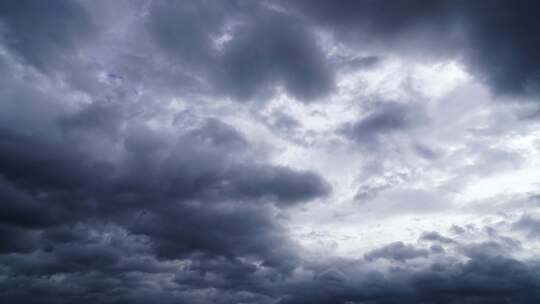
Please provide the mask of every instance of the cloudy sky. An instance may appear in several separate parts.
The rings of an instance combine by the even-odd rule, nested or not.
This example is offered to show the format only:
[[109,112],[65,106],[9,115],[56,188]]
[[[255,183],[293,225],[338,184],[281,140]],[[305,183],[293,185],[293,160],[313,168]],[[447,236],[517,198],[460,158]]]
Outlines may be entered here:
[[181,1],[147,0],[89,1],[65,0],[3,0],[0,9],[0,302],[19,304],[213,303],[302,304],[515,304],[540,302],[540,35],[540,8],[536,1],[426,0],[286,0],[264,1],[219,0]]

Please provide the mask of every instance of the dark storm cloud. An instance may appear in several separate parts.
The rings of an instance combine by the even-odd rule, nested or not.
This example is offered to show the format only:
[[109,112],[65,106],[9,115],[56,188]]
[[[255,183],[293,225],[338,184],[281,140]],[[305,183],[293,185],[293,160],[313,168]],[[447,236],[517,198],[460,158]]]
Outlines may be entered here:
[[458,303],[527,303],[538,300],[540,295],[535,289],[539,286],[540,281],[536,273],[539,265],[533,264],[527,264],[508,257],[499,256],[472,256],[467,262],[461,262],[448,258],[421,266],[404,265],[399,267],[393,267],[391,271],[387,273],[376,271],[366,271],[361,264],[353,262],[341,263],[335,262],[330,273],[339,279],[305,281],[295,286],[296,292],[285,297],[280,303],[382,303],[386,304],[409,303],[439,303],[443,304]]
[[[267,200],[281,206],[286,206],[316,198],[328,194],[330,190],[329,186],[318,176],[311,172],[294,171],[290,168],[245,162],[241,158],[249,158],[249,152],[247,143],[243,136],[230,126],[211,118],[199,128],[181,136],[175,144],[171,146],[172,153],[163,159],[161,164],[148,164],[148,147],[157,147],[151,143],[152,137],[136,141],[130,137],[126,143],[129,155],[136,160],[127,171],[124,179],[118,181],[120,185],[136,191],[137,187],[146,186],[156,191],[163,191],[168,195],[183,199],[200,199],[212,201],[243,200],[263,201]],[[149,185],[146,181],[147,176],[152,176],[157,182],[154,189],[154,185]]]
[[[118,282],[131,271],[162,272],[156,260],[189,259],[203,263],[206,257],[222,257],[232,260],[243,257],[248,257],[277,273],[288,272],[295,267],[294,245],[274,217],[270,203],[284,207],[324,195],[330,191],[326,183],[313,173],[294,171],[288,168],[239,162],[235,157],[249,146],[244,138],[229,126],[215,120],[211,121],[181,137],[169,156],[156,163],[150,155],[161,147],[151,138],[126,140],[126,162],[122,164],[99,164],[74,150],[68,145],[45,144],[34,138],[21,139],[13,135],[3,137],[2,172],[4,177],[1,192],[3,238],[1,252],[11,254],[1,258],[3,265],[8,265],[9,273],[38,285],[41,275],[88,273],[92,272],[105,281],[96,291],[106,295],[108,289],[123,286]],[[98,227],[111,222],[125,230],[124,234],[112,231],[105,240],[95,240],[93,236],[105,234]],[[3,292],[2,298],[29,301],[35,297],[25,293],[31,289],[21,289],[18,294]],[[75,288],[77,294],[90,287],[92,280],[82,278]],[[53,294],[56,286],[43,287],[53,293],[43,297],[52,302],[64,293]],[[143,248],[132,248],[117,240],[126,237]],[[29,151],[10,148],[17,144],[22,139]],[[135,259],[140,255],[149,261],[156,261],[154,267]],[[81,223],[92,229],[74,229]],[[210,281],[207,287],[219,285],[217,281]],[[28,168],[32,168],[33,175],[24,174]],[[94,299],[88,294],[88,301],[109,301]],[[112,275],[118,270],[120,278]],[[232,289],[228,284],[223,289]]]
[[533,94],[538,97],[540,82],[540,58],[536,51],[540,45],[540,40],[533,30],[538,27],[539,13],[538,3],[520,0],[521,1],[495,1],[491,3],[471,2],[472,10],[466,12],[465,16],[469,19],[468,29],[471,47],[467,62],[494,88],[497,93],[508,94]]
[[[2,272],[15,277],[0,287],[2,300],[31,302],[39,298],[42,303],[55,303],[60,298],[83,297],[82,302],[120,302],[133,297],[150,297],[154,293],[174,301],[169,293],[155,290],[144,291],[145,276],[131,277],[133,271],[158,275],[169,274],[168,261],[178,259],[193,260],[194,264],[220,257],[229,260],[248,258],[254,261],[245,265],[249,268],[256,262],[278,276],[293,269],[297,259],[293,244],[276,218],[278,210],[327,195],[331,189],[323,179],[312,172],[271,165],[255,159],[249,143],[239,131],[217,119],[204,119],[186,129],[178,127],[172,136],[161,134],[129,118],[142,109],[133,103],[122,104],[116,101],[97,101],[81,106],[75,111],[65,109],[61,103],[51,101],[66,98],[45,90],[34,90],[28,83],[6,78],[4,85],[11,85],[2,97],[0,149],[0,191],[2,243],[0,247]],[[71,283],[60,285],[41,276],[68,276]],[[107,294],[113,288],[138,290],[133,293]],[[50,104],[51,109],[37,113],[43,102]],[[14,288],[12,284],[26,284],[27,288]],[[231,303],[242,297],[231,294]],[[107,231],[106,224],[117,228]],[[218,283],[212,280],[206,288]],[[208,296],[199,296],[204,303]],[[226,285],[222,295],[230,288]],[[183,297],[176,296],[174,302]]]
[[[333,74],[322,51],[316,41],[313,33],[299,21],[286,14],[271,9],[258,3],[222,2],[218,5],[208,2],[188,2],[174,4],[161,2],[152,6],[150,19],[152,32],[157,41],[173,60],[193,69],[208,79],[218,90],[239,100],[259,99],[274,93],[276,86],[281,86],[291,95],[304,102],[310,102],[328,93],[334,86]],[[220,35],[230,35],[229,40],[222,43],[220,47],[215,44]]]
[[152,4],[150,8],[150,29],[156,40],[173,58],[188,66],[198,67],[215,64],[216,51],[213,47],[212,36],[217,36],[223,25],[228,11],[233,8],[232,1],[225,1],[217,3],[213,3],[206,1],[193,1],[171,2],[158,1]]
[[[363,258],[320,259],[312,261],[302,259],[300,246],[292,240],[286,224],[288,211],[331,194],[331,185],[315,172],[271,164],[242,132],[219,115],[210,117],[184,111],[169,125],[170,105],[162,100],[180,96],[190,105],[212,106],[225,96],[237,101],[263,100],[281,89],[301,102],[320,101],[335,89],[335,72],[376,67],[386,55],[403,51],[404,56],[420,53],[435,57],[458,58],[498,93],[519,95],[537,92],[539,70],[536,4],[523,1],[338,1],[253,2],[231,1],[192,1],[106,2],[9,0],[0,2],[0,202],[0,302],[5,303],[356,303],[435,303],[440,304],[535,303],[540,300],[540,267],[535,261],[513,259],[511,255],[522,250],[520,242],[489,228],[487,240],[469,241],[464,229],[455,226],[453,239],[434,231],[420,235],[421,247],[399,241],[368,251]],[[342,130],[349,139],[367,148],[377,148],[384,139],[403,133],[426,121],[424,109],[413,104],[380,103]],[[319,35],[329,29],[334,35],[332,43],[368,50],[371,56],[328,56]],[[277,111],[267,126],[284,133],[300,128],[303,122]],[[527,215],[512,224],[513,230],[535,238],[540,226],[536,217]],[[368,197],[399,183],[402,177],[396,175],[381,186],[361,188],[358,195]],[[417,152],[432,160],[436,154],[419,146]],[[497,152],[485,162],[509,157]],[[213,104],[200,102],[192,96],[210,98]]]
[[0,232],[2,233],[0,239],[0,253],[2,254],[16,252],[25,253],[29,253],[39,249],[39,238],[36,233],[28,230],[7,224],[2,224],[0,227]]
[[324,56],[316,43],[312,33],[300,23],[277,13],[270,13],[265,12],[250,24],[240,27],[234,34],[233,40],[225,46],[223,64],[225,72],[224,77],[225,84],[234,95],[241,99],[245,99],[255,96],[257,91],[273,90],[276,85],[281,85],[293,96],[308,103],[332,89],[333,78],[329,69],[326,65]]
[[[31,196],[17,195],[14,185],[28,191],[50,191],[44,198],[55,194],[57,190],[61,196],[67,190],[84,196],[86,191],[104,191],[108,195],[115,187],[121,191],[131,191],[142,194],[146,191],[153,195],[166,195],[173,199],[214,200],[257,200],[262,199],[284,206],[308,200],[325,195],[329,192],[329,186],[314,173],[294,171],[288,168],[244,162],[236,158],[247,153],[248,144],[242,136],[231,127],[216,120],[210,120],[198,128],[181,136],[169,147],[153,132],[139,128],[136,135],[129,132],[123,144],[126,152],[124,162],[120,164],[112,164],[94,159],[96,157],[72,146],[69,136],[63,141],[44,140],[31,136],[19,135],[12,131],[4,130],[1,142],[2,152],[0,167],[4,176],[13,185],[4,187],[4,195],[16,199],[30,207],[38,195]],[[61,120],[83,128],[88,133],[95,127],[105,127],[104,123],[94,124],[86,127],[81,123],[88,123],[88,117],[76,113],[72,118]],[[156,161],[152,155],[165,149],[172,149],[167,156]],[[33,174],[28,175],[26,171],[29,167],[33,169]],[[151,176],[155,180],[150,183],[145,179]],[[100,120],[104,117],[116,118],[116,116],[101,116]]]
[[79,44],[84,43],[86,38],[91,35],[95,29],[91,19],[83,7],[76,1],[70,1],[62,0],[49,3],[29,0],[16,1],[8,0],[0,4],[0,23],[6,27],[5,31],[7,46],[14,50],[24,60],[41,70],[46,70],[51,64],[55,64],[64,57],[75,56]]
[[331,29],[337,37],[338,41],[347,44],[355,44],[362,48],[369,48],[371,44],[382,48],[384,53],[389,51],[384,48],[397,47],[404,53],[446,57],[462,60],[473,73],[490,85],[495,93],[506,95],[529,95],[538,96],[539,85],[540,59],[536,51],[540,45],[540,41],[534,30],[538,27],[538,3],[524,0],[512,1],[438,1],[416,0],[404,2],[396,0],[378,1],[294,1],[294,5],[299,14],[307,16],[313,22]]

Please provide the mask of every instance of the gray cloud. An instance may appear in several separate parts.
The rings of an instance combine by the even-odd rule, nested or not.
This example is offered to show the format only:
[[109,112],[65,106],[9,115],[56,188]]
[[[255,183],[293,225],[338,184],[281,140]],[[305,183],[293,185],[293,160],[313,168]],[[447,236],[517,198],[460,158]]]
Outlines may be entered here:
[[426,241],[438,242],[444,244],[452,244],[456,242],[451,238],[446,237],[435,231],[430,231],[432,232],[426,232],[422,235],[420,239]]
[[422,109],[415,105],[409,105],[392,102],[383,102],[370,111],[362,118],[353,124],[346,124],[343,129],[344,134],[361,145],[367,145],[370,149],[374,145],[378,145],[383,141],[385,137],[397,133],[402,132],[424,123],[428,120],[424,115]]
[[[535,248],[540,225],[530,199],[518,213],[509,202],[496,216],[489,213],[502,203],[493,200],[456,202],[462,193],[447,194],[444,189],[526,166],[525,151],[500,147],[512,133],[527,135],[535,121],[512,119],[502,114],[468,106],[467,94],[450,99],[427,101],[422,98],[372,103],[353,95],[346,108],[332,107],[349,93],[337,83],[341,76],[374,71],[393,57],[424,62],[455,59],[480,82],[488,85],[496,96],[538,97],[537,6],[529,1],[361,1],[125,1],[113,2],[6,0],[0,3],[0,171],[0,302],[11,303],[376,303],[381,304],[406,303],[534,303],[540,301],[540,264],[525,251]],[[312,209],[332,210],[328,217],[316,213],[313,230],[323,227],[338,234],[355,215],[367,224],[398,232],[395,241],[368,235],[365,250],[356,258],[315,253],[295,239],[305,223],[292,220],[311,216]],[[450,208],[475,204],[476,226],[464,224],[458,207],[451,237],[440,232],[440,226],[425,228],[419,220],[415,231],[387,226],[386,217],[437,217]],[[362,171],[352,186],[357,198],[368,202],[358,207],[348,203],[349,189],[340,178],[328,180],[358,165]],[[480,116],[468,116],[470,110],[493,116],[486,126]],[[435,119],[443,126],[440,133],[428,130]],[[324,115],[333,111],[344,116],[333,121]],[[352,109],[364,109],[361,115],[348,115]],[[370,100],[387,100],[374,92]],[[290,98],[272,100],[282,92]],[[411,234],[419,242],[409,244]]]
[[378,249],[374,249],[365,255],[366,260],[371,261],[378,259],[386,259],[398,261],[403,262],[407,260],[412,259],[423,257],[428,257],[429,252],[424,249],[417,249],[411,245],[407,245],[402,242],[396,242]]
[[[361,45],[367,41],[379,47],[399,47],[400,51],[414,55],[459,58],[463,59],[476,74],[487,82],[497,94],[519,95],[538,94],[538,57],[535,53],[538,43],[534,34],[537,17],[531,10],[535,12],[536,5],[527,1],[496,1],[489,3],[462,1],[412,1],[406,4],[399,1],[342,1],[334,3],[327,1],[295,1],[299,13],[309,16],[314,23],[329,27],[342,42],[345,38]],[[508,12],[504,14],[498,14],[502,11]]]
[[523,215],[519,220],[514,223],[513,224],[513,228],[517,230],[521,230],[527,232],[530,237],[536,238],[539,236],[540,230],[540,220],[536,217],[529,215]]
[[[215,6],[204,2],[187,2],[180,4],[160,3],[152,6],[150,21],[153,34],[159,44],[169,53],[173,60],[179,61],[182,65],[193,68],[195,72],[204,75],[218,90],[239,100],[259,99],[273,93],[278,85],[283,87],[288,93],[302,101],[310,102],[329,92],[333,87],[333,77],[331,69],[327,65],[324,55],[317,44],[313,33],[301,23],[286,14],[270,9],[258,3],[225,2]],[[223,43],[221,51],[214,46],[214,41],[220,35],[230,35],[230,40]]]
[[41,70],[45,70],[67,56],[75,56],[78,45],[94,33],[95,27],[90,16],[80,4],[74,1],[57,1],[53,3],[44,3],[37,1],[5,1],[0,7],[0,17],[5,27],[7,45],[26,61]]

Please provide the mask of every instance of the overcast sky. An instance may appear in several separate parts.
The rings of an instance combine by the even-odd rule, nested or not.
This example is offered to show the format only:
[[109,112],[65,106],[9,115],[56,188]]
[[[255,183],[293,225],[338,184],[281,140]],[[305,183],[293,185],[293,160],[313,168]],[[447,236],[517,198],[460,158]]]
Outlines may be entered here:
[[177,304],[250,304],[540,304],[540,13],[538,1],[506,0],[278,0],[274,1],[50,0],[0,0],[0,303],[19,304]]

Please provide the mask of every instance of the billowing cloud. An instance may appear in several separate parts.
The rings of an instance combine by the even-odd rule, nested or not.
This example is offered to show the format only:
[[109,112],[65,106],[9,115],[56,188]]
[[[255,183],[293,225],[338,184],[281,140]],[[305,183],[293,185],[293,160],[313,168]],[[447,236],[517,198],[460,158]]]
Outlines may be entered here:
[[538,186],[540,124],[536,123],[540,62],[537,53],[537,5],[529,1],[298,1],[66,1],[5,1],[0,4],[0,303],[292,303],[392,303],[534,303],[540,301],[539,221]]
[[298,13],[305,15],[316,23],[330,28],[336,35],[340,42],[368,43],[390,54],[394,53],[392,47],[415,56],[421,55],[461,58],[478,77],[489,84],[496,93],[505,94],[538,94],[538,56],[534,55],[539,42],[534,37],[534,30],[538,18],[535,14],[536,4],[526,1],[495,1],[490,3],[462,1],[432,1],[416,0],[405,3],[391,0],[387,1],[341,1],[333,3],[329,1],[295,1]]
[[410,245],[406,245],[401,242],[396,242],[383,247],[372,251],[368,252],[365,257],[369,261],[380,259],[387,259],[399,261],[405,261],[411,259],[422,257],[427,257],[429,253],[423,249],[417,249]]

